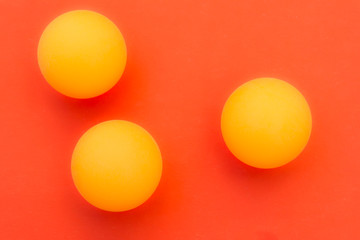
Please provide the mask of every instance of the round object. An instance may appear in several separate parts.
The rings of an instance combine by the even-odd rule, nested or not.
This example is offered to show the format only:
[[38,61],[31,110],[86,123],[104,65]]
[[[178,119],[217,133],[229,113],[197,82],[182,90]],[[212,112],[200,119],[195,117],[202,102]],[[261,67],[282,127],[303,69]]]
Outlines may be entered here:
[[84,10],[77,10],[68,12],[59,16],[48,25],[41,36],[38,47],[38,62],[41,71],[46,80],[54,89],[63,94],[70,97],[83,99],[90,98],[103,94],[110,89],[117,83],[123,72],[125,67],[127,55],[125,42],[121,33],[114,23],[104,16],[95,12]]
[[161,177],[162,169],[162,160],[160,151],[155,141],[148,132],[136,124],[127,121],[115,120],[101,123],[91,128],[81,137],[76,146],[73,153],[71,165],[72,177],[76,187],[82,196],[91,204],[96,207],[107,211],[116,212],[124,211],[132,209],[144,203],[153,193],[157,187]]
[[270,78],[260,78],[248,82],[242,85],[234,91],[228,99],[223,109],[221,121],[221,128],[223,137],[228,148],[239,160],[251,166],[259,168],[275,168],[283,165],[291,161],[299,155],[306,145],[310,136],[312,125],[312,121],[310,109],[303,95],[293,86],[281,80]]

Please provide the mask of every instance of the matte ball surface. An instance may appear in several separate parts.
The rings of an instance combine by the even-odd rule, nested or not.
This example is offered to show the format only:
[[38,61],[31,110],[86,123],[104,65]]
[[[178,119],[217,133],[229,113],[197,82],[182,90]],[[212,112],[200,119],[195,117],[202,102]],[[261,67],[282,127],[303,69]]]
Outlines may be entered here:
[[226,144],[231,152],[240,160],[246,164],[259,168],[272,168],[279,167],[295,159],[302,151],[306,145],[310,136],[312,125],[312,121],[310,109],[304,97],[298,90],[288,83],[281,80],[270,78],[260,78],[248,82],[242,85],[231,94],[226,103],[223,109],[221,121],[221,126],[222,134]]
[[116,212],[130,210],[144,203],[153,193],[157,187],[161,177],[162,171],[162,160],[160,151],[155,141],[149,133],[138,125],[130,122],[118,120],[114,120],[101,123],[91,128],[81,137],[76,146],[73,153],[71,165],[72,176],[76,187],[82,196],[91,204],[98,208],[108,211]]
[[46,80],[54,89],[63,94],[70,97],[83,99],[95,97],[104,93],[110,89],[116,84],[123,73],[125,67],[127,55],[125,42],[121,33],[114,23],[104,16],[95,12],[84,10],[78,10],[65,13],[59,16],[48,25],[41,36],[38,47],[38,62],[41,71]]

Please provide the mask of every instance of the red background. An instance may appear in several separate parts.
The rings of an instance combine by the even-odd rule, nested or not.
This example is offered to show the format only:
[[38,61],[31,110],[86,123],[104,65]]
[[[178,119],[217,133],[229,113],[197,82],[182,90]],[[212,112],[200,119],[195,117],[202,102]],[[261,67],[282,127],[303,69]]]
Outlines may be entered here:
[[[0,193],[0,239],[251,239],[260,240],[293,239],[360,239],[360,160],[360,125],[360,2],[356,0],[284,0],[222,1],[188,0],[176,1],[154,0],[82,0],[0,0],[0,135]],[[73,148],[81,134],[96,123],[111,119],[125,119],[140,124],[152,134],[161,148],[164,163],[163,176],[159,187],[150,200],[137,209],[122,213],[109,213],[93,208],[82,199],[73,185],[70,172],[70,161]],[[313,116],[313,132],[309,143],[304,152],[294,161],[284,167],[272,170],[259,170],[243,165],[230,154],[221,138],[220,117],[222,108],[229,94],[238,86],[248,80],[262,76],[276,77],[290,82],[302,92],[309,102]],[[36,59],[37,44],[43,29],[54,18],[64,12],[76,9],[94,10],[107,16],[119,26],[126,40],[128,48],[128,60],[126,70],[119,84],[105,95],[89,100],[74,100],[63,96],[51,89],[40,74]]]

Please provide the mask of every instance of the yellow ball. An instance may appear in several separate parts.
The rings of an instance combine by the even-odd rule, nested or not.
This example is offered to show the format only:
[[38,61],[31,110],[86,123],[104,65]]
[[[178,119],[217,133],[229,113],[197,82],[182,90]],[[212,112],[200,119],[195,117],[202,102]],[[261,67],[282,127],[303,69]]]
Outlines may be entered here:
[[101,123],[91,128],[81,137],[76,146],[73,153],[71,165],[72,177],[76,187],[82,196],[91,204],[96,207],[107,211],[116,212],[124,211],[132,209],[142,204],[151,196],[157,187],[161,177],[162,171],[162,160],[160,151],[155,141],[148,132],[136,124],[127,121],[113,120]]
[[236,89],[228,99],[223,109],[221,121],[221,126],[222,134],[226,144],[231,152],[241,161],[251,166],[259,168],[273,168],[281,166],[291,161],[299,155],[306,145],[310,136],[312,125],[312,121],[310,109],[303,95],[293,86],[281,80],[270,78],[260,78],[247,82]]
[[116,25],[103,15],[91,11],[83,10],[68,12],[59,16],[48,25],[41,36],[38,47],[38,64],[43,75],[49,84],[57,91],[67,96],[75,98],[91,98],[102,94],[109,90],[117,83],[123,72],[125,67],[127,55],[125,42],[123,37]]

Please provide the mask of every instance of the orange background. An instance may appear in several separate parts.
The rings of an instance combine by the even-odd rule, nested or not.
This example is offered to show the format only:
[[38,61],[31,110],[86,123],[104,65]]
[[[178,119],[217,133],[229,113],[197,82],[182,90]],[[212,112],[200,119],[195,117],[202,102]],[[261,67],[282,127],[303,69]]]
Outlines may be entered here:
[[[269,0],[227,1],[185,0],[179,1],[151,0],[82,0],[11,0],[0,0],[0,91],[0,154],[0,239],[253,239],[260,240],[293,239],[360,239],[360,127],[360,2],[356,0]],[[150,200],[137,209],[122,213],[110,213],[95,209],[82,199],[73,185],[70,172],[70,161],[73,148],[81,134],[96,123],[111,119],[125,119],[140,124],[154,136],[162,151],[164,163],[163,176],[159,187]],[[307,148],[296,160],[282,168],[271,170],[259,170],[243,165],[230,154],[221,138],[220,119],[222,107],[230,93],[238,86],[248,80],[263,76],[276,77],[288,81],[299,89],[308,100],[313,113],[313,132]],[[37,44],[44,27],[59,14],[76,9],[94,10],[107,16],[119,26],[126,40],[128,48],[128,61],[124,76],[116,87],[104,95],[90,100],[75,100],[64,97],[51,89],[40,74],[36,58]]]

